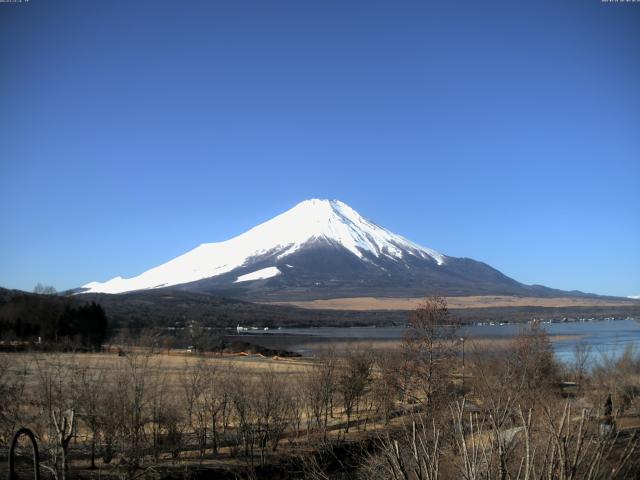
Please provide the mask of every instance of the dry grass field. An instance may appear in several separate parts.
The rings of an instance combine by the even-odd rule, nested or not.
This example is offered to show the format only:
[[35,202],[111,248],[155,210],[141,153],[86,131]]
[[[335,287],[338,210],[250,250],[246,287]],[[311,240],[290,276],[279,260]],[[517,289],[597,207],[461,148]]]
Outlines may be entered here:
[[[184,351],[175,350],[168,354],[164,351],[149,356],[149,361],[147,366],[150,370],[162,372],[168,379],[167,385],[178,385],[184,373],[193,367],[202,364],[209,368],[236,372],[240,375],[247,376],[255,376],[270,370],[278,374],[290,376],[303,375],[314,362],[308,359],[269,358],[258,355],[226,355],[222,356],[214,355],[190,354]],[[35,382],[37,378],[38,364],[54,361],[58,364],[76,368],[88,368],[92,370],[114,371],[121,366],[123,359],[116,354],[104,353],[2,353],[3,365],[13,368],[26,369],[28,380]],[[146,357],[150,353],[145,349],[139,349],[134,354]]]
[[[404,340],[400,339],[378,339],[374,340],[368,339],[357,340],[351,339],[341,339],[329,340],[321,338],[317,339],[306,340],[298,344],[292,345],[295,350],[301,350],[310,355],[315,355],[324,351],[330,350],[334,351],[338,354],[343,354],[348,351],[354,349],[376,352],[392,351],[398,351],[403,348]],[[468,353],[483,353],[500,351],[509,348],[513,341],[513,337],[503,337],[473,338],[469,338],[465,345]],[[581,335],[550,335],[549,339],[552,343],[581,338]],[[299,360],[293,360],[293,362],[299,362]]]
[[[544,342],[567,340],[569,336],[541,337],[467,339],[467,367],[462,369],[456,338],[437,340],[442,358],[435,357],[433,365],[415,349],[412,362],[399,355],[403,341],[324,341],[308,345],[315,357],[287,358],[237,354],[217,355],[122,346],[108,353],[0,353],[0,383],[9,394],[13,386],[23,407],[6,411],[5,420],[15,417],[15,425],[5,425],[4,445],[17,425],[26,424],[36,430],[50,469],[61,471],[53,456],[60,452],[51,420],[75,410],[78,421],[68,453],[71,478],[163,479],[206,468],[208,478],[309,478],[330,478],[344,466],[321,463],[321,451],[353,445],[361,457],[357,468],[380,470],[390,432],[399,436],[401,444],[408,449],[417,434],[409,431],[414,422],[433,422],[429,428],[419,427],[420,441],[431,446],[436,427],[454,439],[459,432],[467,441],[485,440],[481,448],[493,452],[504,430],[522,429],[520,404],[534,409],[535,432],[562,418],[562,408],[570,402],[556,386],[558,380],[580,378],[586,387],[571,392],[571,408],[592,410],[595,420],[605,395],[612,393],[615,408],[625,403],[625,416],[619,416],[618,428],[628,436],[638,428],[637,397],[632,388],[638,384],[640,359],[628,358],[587,379],[584,372],[557,370],[549,363],[551,352]],[[458,478],[461,467],[454,451],[443,449],[442,478]],[[580,416],[570,416],[570,436],[557,440],[556,448],[572,449],[577,439]],[[483,423],[474,425],[476,440],[466,434],[471,425],[462,413],[465,401]],[[522,449],[503,458],[517,471]],[[597,447],[614,455],[623,447],[606,442]],[[509,412],[505,425],[492,425],[487,419]],[[92,441],[96,445],[95,471],[89,468]],[[364,447],[375,441],[376,457],[370,457]],[[392,478],[388,469],[371,479]],[[597,423],[592,423],[585,435],[595,434]],[[550,438],[533,439],[541,444],[549,444]],[[625,473],[639,471],[632,462]],[[431,367],[438,374],[428,380]],[[492,405],[506,405],[492,411]],[[480,354],[495,351],[497,356]]]
[[[612,300],[608,299],[567,297],[551,298],[521,297],[513,296],[468,296],[464,297],[446,297],[449,309],[513,307],[595,307],[618,306],[631,306],[640,304],[637,300],[627,299]],[[357,297],[332,299],[288,302],[274,302],[272,304],[291,305],[309,309],[325,309],[362,311],[375,310],[414,310],[424,298],[402,298]]]

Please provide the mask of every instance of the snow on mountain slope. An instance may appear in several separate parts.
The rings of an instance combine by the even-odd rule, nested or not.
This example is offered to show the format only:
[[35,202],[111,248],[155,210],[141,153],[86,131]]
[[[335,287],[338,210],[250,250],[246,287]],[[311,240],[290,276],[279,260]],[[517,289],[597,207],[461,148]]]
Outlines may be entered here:
[[233,283],[238,283],[263,279],[268,279],[281,274],[280,270],[276,267],[268,267],[243,275],[239,276]]
[[[274,254],[276,262],[301,249],[311,242],[324,240],[340,245],[357,257],[367,261],[363,254],[400,260],[407,255],[435,261],[437,265],[443,265],[448,258],[437,252],[414,243],[364,218],[345,203],[335,200],[312,199],[304,201],[282,214],[228,241],[204,244],[168,262],[129,279],[117,277],[103,283],[93,282],[83,285],[84,293],[119,293],[136,290],[158,288],[187,283],[224,274],[240,267],[251,265],[252,259]],[[277,275],[273,270],[263,269],[240,276],[236,281],[248,281],[253,279],[250,275],[259,275],[255,279],[266,273]]]

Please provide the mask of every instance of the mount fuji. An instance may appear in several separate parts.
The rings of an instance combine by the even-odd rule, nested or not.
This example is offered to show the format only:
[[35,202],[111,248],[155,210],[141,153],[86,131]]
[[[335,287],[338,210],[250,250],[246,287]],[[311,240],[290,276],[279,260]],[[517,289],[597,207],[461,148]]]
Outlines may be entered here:
[[539,286],[528,286],[513,280],[487,264],[466,258],[450,257],[415,243],[372,222],[341,201],[310,199],[232,239],[217,243],[205,243],[182,255],[132,278],[117,277],[105,282],[90,282],[77,291],[81,293],[118,293],[154,289],[171,289],[238,297],[261,301],[334,298],[357,296],[382,296],[386,297],[419,296],[434,293],[446,295],[518,295],[537,296],[580,295],[580,292],[564,292]]

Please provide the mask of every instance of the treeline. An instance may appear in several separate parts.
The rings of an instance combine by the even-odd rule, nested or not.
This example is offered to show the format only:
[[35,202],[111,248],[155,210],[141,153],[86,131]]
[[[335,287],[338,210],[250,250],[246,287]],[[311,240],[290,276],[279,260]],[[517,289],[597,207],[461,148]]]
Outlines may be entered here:
[[[407,325],[409,311],[361,311],[313,310],[281,305],[258,304],[219,296],[165,289],[111,295],[101,294],[86,294],[69,297],[56,296],[57,299],[72,298],[76,306],[94,302],[102,306],[108,316],[110,328],[127,328],[134,333],[146,329],[183,328],[194,323],[201,327],[220,329],[234,327],[238,324],[260,327],[304,327],[333,326],[337,327]],[[513,307],[455,309],[451,312],[464,323],[472,323],[480,321],[495,321],[526,322],[534,318],[559,319],[566,317],[604,318],[613,316],[619,318],[630,316],[640,317],[640,304],[613,307]],[[0,305],[18,296],[31,294],[0,289]],[[46,287],[41,287],[39,291],[46,291]],[[52,298],[51,294],[43,297]]]
[[[219,296],[165,289],[126,293],[117,295],[89,294],[78,296],[78,301],[95,302],[103,305],[112,321],[135,330],[152,327],[183,326],[192,321],[210,328],[225,328],[248,324],[258,327],[302,327],[333,326],[340,327],[406,325],[408,320],[409,311],[361,311],[315,310],[279,305],[259,304]],[[451,309],[452,314],[464,322],[495,321],[526,322],[534,318],[595,317],[593,318],[640,316],[640,304],[635,305],[611,307],[499,307],[460,309]]]
[[98,304],[94,302],[86,304],[76,304],[71,298],[48,294],[33,294],[19,293],[9,298],[0,307],[0,338],[9,343],[14,340],[36,344],[72,345],[93,349],[99,349],[103,341],[107,338],[109,325],[104,309]]
[[248,324],[258,327],[274,326],[291,327],[340,326],[344,327],[357,326],[407,324],[407,311],[358,311],[316,310],[304,309],[291,306],[261,304],[212,295],[163,289],[158,290],[134,292],[115,295],[97,294],[85,294],[78,296],[78,301],[93,301],[102,305],[108,313],[110,319],[123,327],[127,326],[132,330],[153,327],[182,326],[193,320],[200,325],[212,328],[225,328]]

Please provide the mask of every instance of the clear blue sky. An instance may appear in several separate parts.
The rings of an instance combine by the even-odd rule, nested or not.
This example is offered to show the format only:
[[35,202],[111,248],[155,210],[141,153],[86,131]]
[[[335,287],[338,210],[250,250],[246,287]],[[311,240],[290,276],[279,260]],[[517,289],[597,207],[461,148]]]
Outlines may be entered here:
[[225,240],[309,197],[339,198],[383,226],[445,254],[479,259],[524,282],[615,295],[640,294],[640,4],[607,4],[597,0],[475,1],[184,1],[34,1],[0,4],[0,286],[31,290],[38,281],[63,289],[119,275],[132,276],[205,242]]

